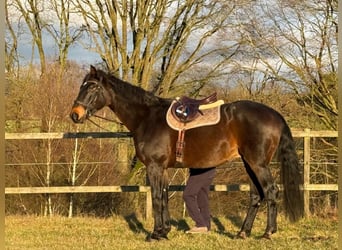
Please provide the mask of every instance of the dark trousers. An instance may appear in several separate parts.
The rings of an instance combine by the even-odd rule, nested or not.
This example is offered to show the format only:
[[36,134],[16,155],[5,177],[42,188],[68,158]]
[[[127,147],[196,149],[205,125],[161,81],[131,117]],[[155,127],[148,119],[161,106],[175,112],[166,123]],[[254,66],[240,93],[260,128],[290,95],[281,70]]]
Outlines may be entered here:
[[209,196],[209,192],[210,186],[214,178],[215,174],[215,168],[208,169],[203,169],[199,170],[191,169],[189,178],[187,184],[183,193],[183,199],[184,199],[189,216],[193,219],[196,224],[196,227],[207,227],[210,231],[210,219]]

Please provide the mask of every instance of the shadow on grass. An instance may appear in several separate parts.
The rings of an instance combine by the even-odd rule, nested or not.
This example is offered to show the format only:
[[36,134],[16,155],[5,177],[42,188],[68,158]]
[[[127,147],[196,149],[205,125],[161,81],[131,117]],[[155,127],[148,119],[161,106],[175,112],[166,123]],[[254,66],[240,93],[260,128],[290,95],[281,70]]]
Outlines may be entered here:
[[242,218],[239,216],[226,216],[227,219],[230,220],[233,225],[239,228],[242,226],[243,222]]
[[216,226],[217,230],[215,232],[221,235],[227,236],[228,237],[232,239],[235,238],[236,235],[233,234],[229,232],[227,232],[224,226],[217,217],[212,217],[212,220],[213,222]]
[[[219,219],[216,217],[212,217],[212,223],[215,224],[216,228],[211,230],[216,233],[230,238],[233,239],[236,237],[236,234],[230,233],[232,232],[227,232],[226,229]],[[190,229],[190,227],[187,223],[185,219],[172,219],[170,220],[171,226],[172,226],[178,231],[182,231],[184,232]],[[241,219],[242,218],[235,217],[234,218],[230,218],[230,219],[238,224],[240,223],[240,225],[242,224]]]
[[125,216],[124,217],[128,225],[132,232],[137,233],[141,233],[141,232],[147,235],[150,233],[145,229],[143,225],[137,218],[135,213],[132,213],[132,214]]
[[170,222],[171,226],[174,226],[175,227],[177,231],[186,231],[190,229],[189,225],[187,223],[184,219],[174,220],[176,219],[171,219]]
[[[145,229],[143,225],[138,219],[135,213],[130,214],[124,217],[131,231],[135,233],[143,233],[149,236],[150,232]],[[227,232],[225,227],[217,217],[212,217],[212,221],[216,226],[215,232],[233,239],[237,236],[231,232]],[[190,227],[186,221],[185,219],[171,219],[170,222],[171,226],[172,226],[178,231],[182,231],[184,232],[190,229]],[[227,217],[236,227],[240,227],[242,225],[242,221],[241,217],[233,216],[229,216],[231,217]]]

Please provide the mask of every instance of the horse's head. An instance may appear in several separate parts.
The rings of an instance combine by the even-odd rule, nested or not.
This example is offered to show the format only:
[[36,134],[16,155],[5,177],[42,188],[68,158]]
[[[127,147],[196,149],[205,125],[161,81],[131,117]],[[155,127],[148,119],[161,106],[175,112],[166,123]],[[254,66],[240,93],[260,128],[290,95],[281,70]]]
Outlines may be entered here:
[[96,112],[101,109],[109,103],[107,103],[108,97],[108,92],[105,88],[105,84],[103,81],[104,79],[101,73],[103,72],[98,72],[94,66],[90,66],[90,72],[86,76],[83,81],[82,85],[81,85],[79,93],[75,101],[70,114],[71,119],[76,123],[82,123]]

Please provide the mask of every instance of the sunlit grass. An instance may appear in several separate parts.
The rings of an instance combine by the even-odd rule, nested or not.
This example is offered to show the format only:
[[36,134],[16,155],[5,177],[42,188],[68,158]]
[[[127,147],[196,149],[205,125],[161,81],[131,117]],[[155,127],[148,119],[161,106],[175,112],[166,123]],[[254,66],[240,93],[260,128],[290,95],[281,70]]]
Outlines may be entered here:
[[235,219],[223,218],[214,218],[211,233],[203,235],[188,235],[183,232],[193,224],[190,219],[172,219],[172,231],[168,234],[170,240],[165,240],[150,242],[145,242],[146,237],[153,227],[153,223],[140,220],[133,215],[128,217],[114,216],[110,218],[78,217],[69,219],[64,217],[9,216],[5,217],[5,235],[6,249],[106,249],[170,249],[174,250],[183,249],[295,249],[337,249],[337,221],[330,219],[311,218],[303,220],[295,224],[291,224],[281,217],[279,219],[279,231],[273,235],[272,240],[259,239],[265,228],[265,218],[257,218],[251,237],[246,240],[233,239],[240,227]]

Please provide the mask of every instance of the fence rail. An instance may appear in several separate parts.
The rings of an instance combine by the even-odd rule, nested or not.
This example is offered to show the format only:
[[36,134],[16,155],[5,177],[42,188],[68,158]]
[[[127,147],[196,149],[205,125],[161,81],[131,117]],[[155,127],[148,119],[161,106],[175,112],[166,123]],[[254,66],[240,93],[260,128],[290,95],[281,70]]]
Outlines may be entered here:
[[[86,138],[124,138],[131,137],[131,132],[56,132],[54,133],[5,133],[5,140],[29,139],[65,139]],[[321,131],[313,131],[309,129],[302,130],[294,129],[292,132],[293,137],[307,137],[311,138],[316,137],[338,137],[338,132],[336,131],[325,130]]]
[[[68,193],[98,193],[121,192],[145,192],[147,193],[151,191],[150,186],[138,186],[135,185],[131,186],[61,186],[39,187],[5,187],[5,194],[27,194]],[[211,185],[210,190],[213,191],[222,191],[226,192],[245,191],[251,190],[249,184],[230,184],[228,185]],[[338,191],[338,184],[307,184],[303,186],[303,190],[312,191]],[[169,191],[184,191],[185,185],[169,185]],[[283,186],[279,185],[281,191]]]
[[[5,187],[5,194],[35,194],[58,193],[90,193],[113,192],[139,192],[146,193],[146,218],[148,219],[152,217],[152,210],[151,191],[149,186],[57,186],[53,187]],[[304,170],[304,183],[303,187],[304,193],[304,213],[309,214],[309,191],[338,191],[338,184],[310,184],[310,140],[314,137],[338,137],[338,131],[311,131],[310,129],[300,130],[292,130],[293,137],[304,138],[304,152],[303,156]],[[65,139],[88,138],[128,138],[132,136],[129,132],[69,132],[65,133],[5,133],[5,140],[24,140],[28,139],[32,140],[41,139]],[[249,191],[249,184],[233,184],[229,185],[211,185],[211,191],[224,191],[228,192],[233,191]],[[171,185],[169,188],[170,191],[183,191],[185,186],[181,185]]]
[[56,132],[54,133],[5,133],[5,140],[32,139],[66,139],[87,138],[124,138],[131,137],[131,133],[127,132],[65,132],[67,133],[61,132]]

